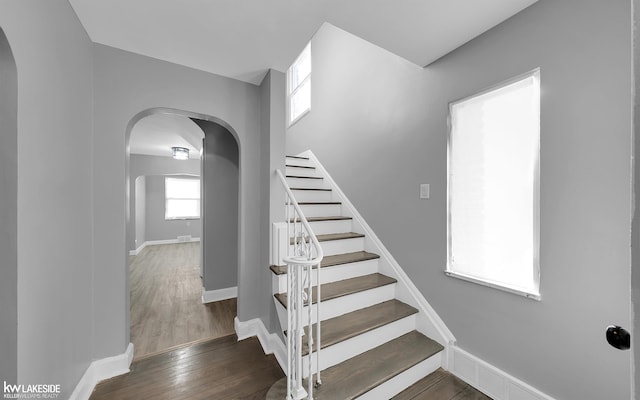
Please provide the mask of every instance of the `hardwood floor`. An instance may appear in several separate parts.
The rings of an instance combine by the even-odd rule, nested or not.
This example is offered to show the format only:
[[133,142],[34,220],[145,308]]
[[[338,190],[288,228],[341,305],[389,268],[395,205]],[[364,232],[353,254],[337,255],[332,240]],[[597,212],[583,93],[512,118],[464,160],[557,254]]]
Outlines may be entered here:
[[252,399],[264,399],[271,385],[284,376],[274,356],[265,356],[259,342],[255,337],[238,342],[235,335],[209,340],[133,361],[130,373],[99,383],[89,400],[142,400],[147,399],[170,400],[187,399],[191,400],[206,399],[224,400],[229,399],[247,400]]
[[131,328],[131,340],[134,345],[136,359],[178,345],[195,341],[226,336],[234,333],[233,319],[236,315],[237,301],[233,299],[205,304],[201,303],[202,289],[200,274],[200,242],[148,246],[138,256],[132,257],[130,266],[131,308],[130,312]]

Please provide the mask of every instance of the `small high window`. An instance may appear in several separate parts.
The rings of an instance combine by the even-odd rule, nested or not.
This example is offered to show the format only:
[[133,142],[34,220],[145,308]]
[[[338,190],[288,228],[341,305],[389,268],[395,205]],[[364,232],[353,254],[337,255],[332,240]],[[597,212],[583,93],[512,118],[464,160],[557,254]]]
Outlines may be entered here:
[[183,178],[165,177],[165,219],[169,220],[176,219],[200,219],[200,180],[196,178]]
[[448,246],[447,275],[502,289],[539,300],[539,184],[540,116],[539,69],[483,92],[450,104],[450,128],[448,146]]
[[297,121],[309,111],[311,107],[311,43],[309,43],[287,71],[287,89],[288,111],[288,121],[290,125]]

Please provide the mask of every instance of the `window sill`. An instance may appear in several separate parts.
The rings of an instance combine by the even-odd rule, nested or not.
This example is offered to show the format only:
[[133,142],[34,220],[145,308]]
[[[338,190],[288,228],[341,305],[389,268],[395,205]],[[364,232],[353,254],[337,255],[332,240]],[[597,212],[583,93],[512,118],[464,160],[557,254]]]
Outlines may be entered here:
[[310,107],[308,108],[294,119],[288,123],[288,128],[290,128],[296,124],[298,122],[311,111],[311,109]]
[[478,284],[484,286],[504,291],[510,293],[525,297],[537,301],[541,301],[541,295],[538,293],[523,291],[523,290],[484,280],[475,277],[450,271],[444,271],[447,276]]
[[165,221],[196,221],[201,219],[198,217],[177,217],[175,218],[165,218]]

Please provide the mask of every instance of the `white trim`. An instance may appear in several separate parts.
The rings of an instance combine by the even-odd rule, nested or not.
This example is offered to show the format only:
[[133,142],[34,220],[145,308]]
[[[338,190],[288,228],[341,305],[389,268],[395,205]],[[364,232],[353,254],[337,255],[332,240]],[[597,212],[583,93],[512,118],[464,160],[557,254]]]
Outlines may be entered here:
[[68,400],[88,400],[90,397],[97,383],[110,378],[130,372],[130,366],[133,359],[134,347],[130,342],[124,354],[93,361],[89,366],[80,380]]
[[509,286],[505,284],[498,283],[494,283],[488,280],[464,274],[458,272],[445,270],[444,272],[447,276],[463,280],[469,282],[474,283],[518,295],[537,301],[541,301],[541,296],[539,293],[535,293]]
[[380,256],[386,260],[393,270],[399,283],[404,286],[415,301],[419,308],[424,314],[436,330],[440,337],[434,339],[442,344],[446,347],[456,342],[455,337],[436,312],[430,305],[420,291],[413,283],[401,267],[357,210],[342,191],[311,150],[308,150],[298,155],[305,155],[314,163],[320,176],[323,176],[325,181],[330,185],[334,192],[340,197],[342,204],[351,214],[353,218],[362,228],[366,237],[371,240],[380,253]]
[[[166,244],[170,244],[189,243],[187,242],[181,241],[177,238],[175,239],[158,240],[150,241],[146,241],[140,246],[134,250],[130,250],[129,255],[134,256],[138,255],[145,247],[149,246]],[[199,237],[192,237],[189,242],[201,242]]]
[[202,303],[204,304],[224,300],[233,298],[237,298],[238,294],[238,287],[237,286],[233,287],[207,291],[203,288],[202,291]]
[[451,367],[450,372],[469,384],[486,394],[495,400],[554,400],[554,398],[546,394],[526,383],[498,368],[461,349],[454,344],[450,348],[451,359],[449,363]]
[[284,372],[287,368],[287,352],[286,347],[282,339],[277,334],[268,332],[262,320],[258,318],[242,322],[236,317],[234,320],[234,327],[239,341],[256,335],[263,349],[265,354],[273,354]]

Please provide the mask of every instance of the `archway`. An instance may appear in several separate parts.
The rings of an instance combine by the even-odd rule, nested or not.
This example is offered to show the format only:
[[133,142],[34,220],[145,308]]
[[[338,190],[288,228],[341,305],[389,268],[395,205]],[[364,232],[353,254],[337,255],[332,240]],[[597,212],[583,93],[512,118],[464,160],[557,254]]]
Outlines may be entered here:
[[[239,161],[240,152],[237,136],[227,124],[212,117],[177,110],[163,109],[153,109],[141,112],[132,119],[128,126],[126,138],[127,148],[126,156],[127,168],[126,190],[127,194],[127,244],[132,243],[131,234],[135,235],[134,223],[135,207],[133,200],[136,187],[136,176],[131,175],[132,170],[140,174],[139,157],[132,158],[130,148],[132,130],[145,118],[165,114],[192,121],[201,129],[204,137],[200,163],[200,179],[202,183],[201,232],[200,239],[202,274],[202,291],[196,308],[191,295],[188,300],[191,308],[193,317],[205,315],[214,319],[218,317],[210,315],[213,309],[219,310],[222,303],[204,304],[237,297],[238,262],[239,258],[239,190],[240,186]],[[167,347],[226,334],[233,333],[233,322],[232,317],[223,327],[201,330],[202,326],[194,324],[196,332],[185,335],[183,329]],[[139,314],[138,298],[128,297],[127,311],[136,313],[128,315],[130,330],[136,325]],[[134,268],[128,262],[127,269],[127,295],[134,295],[131,283],[139,276],[131,274],[138,266],[136,257]],[[155,173],[172,175],[190,173],[186,170],[174,171],[156,169]],[[226,303],[224,314],[229,315],[229,307],[233,306],[233,318],[236,312],[236,301]],[[139,326],[135,333],[131,330],[131,341],[136,345],[135,337],[138,333]],[[165,312],[165,316],[174,314],[181,319],[190,316],[178,316],[179,313]],[[208,314],[203,314],[204,307],[209,307]],[[180,324],[187,325],[186,321],[176,321]],[[147,354],[150,347],[145,342]],[[184,300],[176,298],[176,302]],[[157,166],[158,161],[152,163]],[[172,160],[166,157],[157,157]]]
[[4,31],[0,28],[0,119],[2,126],[0,132],[0,198],[0,264],[0,331],[0,376],[5,377],[5,381],[12,383],[17,382],[17,151],[17,73],[15,60]]

